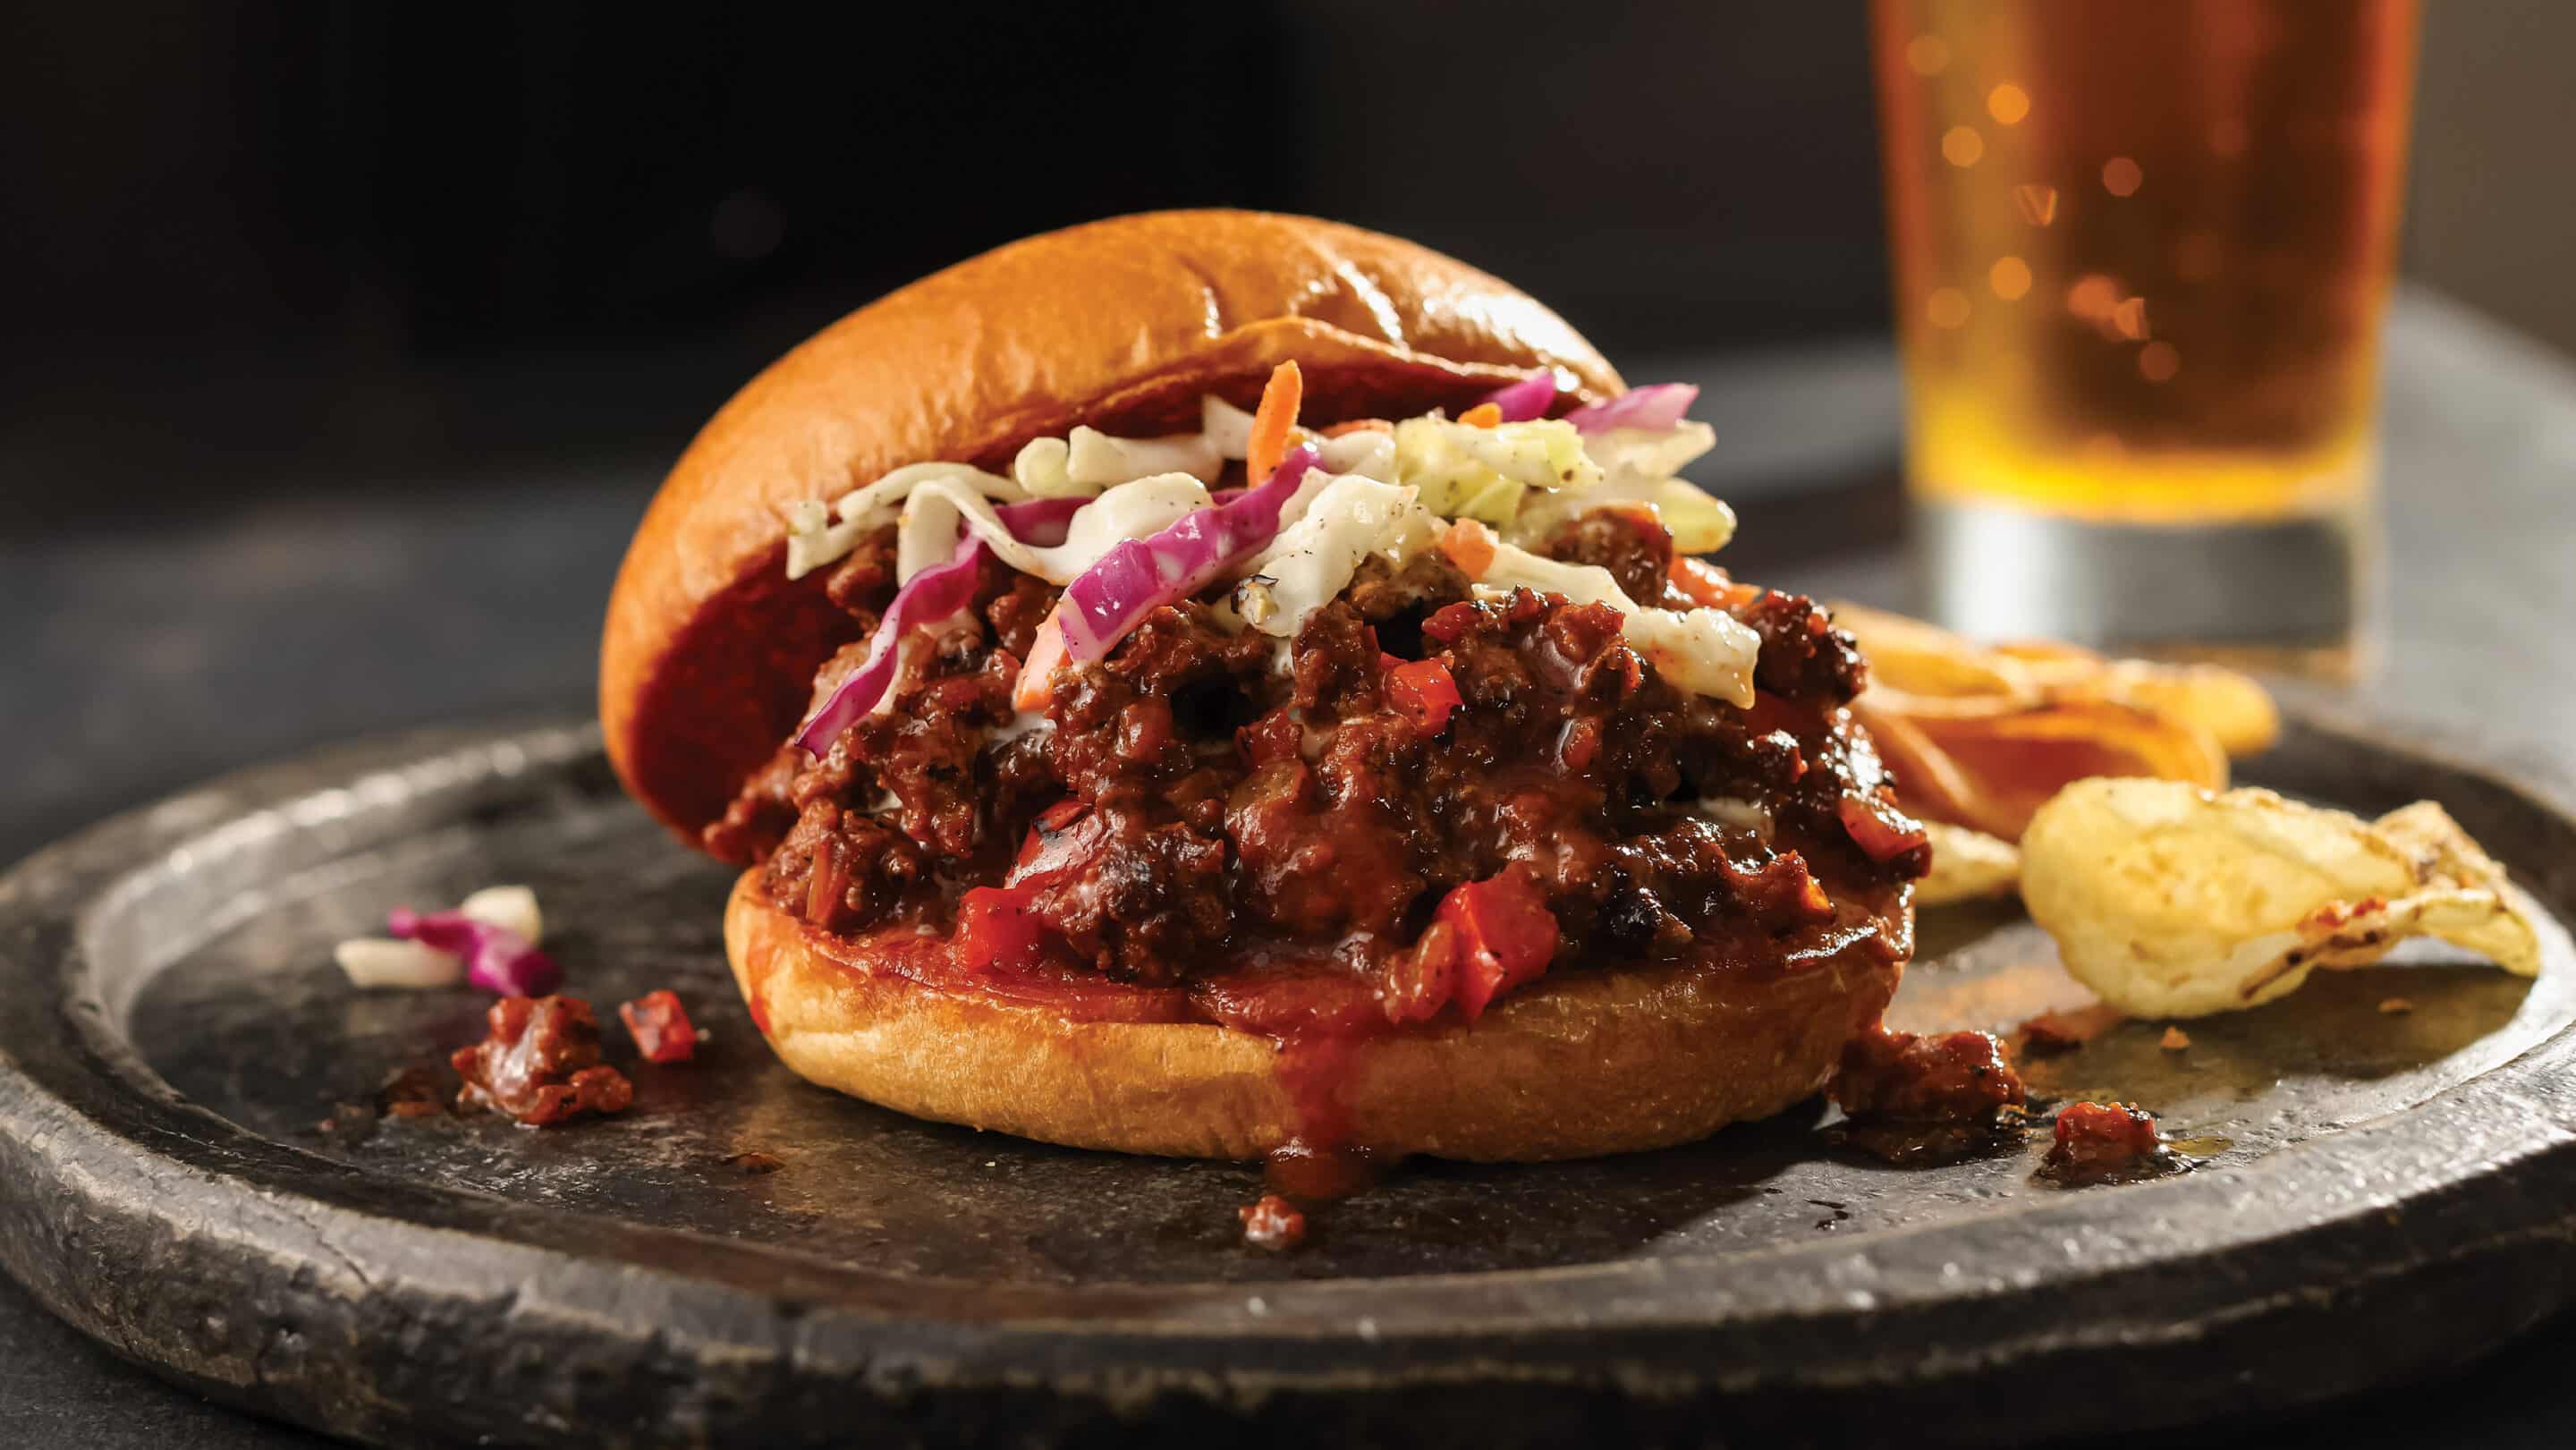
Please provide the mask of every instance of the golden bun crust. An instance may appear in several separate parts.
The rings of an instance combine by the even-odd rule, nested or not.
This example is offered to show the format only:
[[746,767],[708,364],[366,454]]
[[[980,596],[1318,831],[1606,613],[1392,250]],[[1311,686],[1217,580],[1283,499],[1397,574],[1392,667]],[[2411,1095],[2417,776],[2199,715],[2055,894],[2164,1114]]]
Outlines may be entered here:
[[[1781,943],[1781,953],[1814,952],[1794,970],[1712,971],[1653,965],[1553,975],[1503,1000],[1476,1022],[1349,1042],[1330,1065],[1352,1143],[1383,1151],[1477,1161],[1541,1161],[1650,1149],[1699,1139],[1731,1122],[1768,1117],[1821,1090],[1847,1042],[1881,1015],[1911,950],[1908,893],[1900,886],[1846,911],[1876,927],[1832,951],[1823,935]],[[804,923],[761,895],[755,870],[737,880],[724,929],[735,976],[778,1057],[805,1079],[913,1115],[1072,1146],[1159,1155],[1249,1159],[1279,1148],[1298,1133],[1297,1110],[1279,1075],[1281,1052],[1270,1038],[1217,1025],[1073,1021],[1055,1009],[947,993],[895,974],[842,965]]]
[[1569,325],[1534,300],[1485,273],[1409,242],[1314,218],[1234,211],[1180,211],[1114,218],[1019,241],[913,283],[833,324],[762,372],[713,417],[676,465],[643,519],[615,584],[603,633],[599,705],[609,756],[630,791],[660,819],[692,840],[795,726],[819,665],[853,633],[850,619],[825,601],[819,574],[791,586],[783,577],[784,504],[836,496],[904,463],[952,459],[999,466],[1025,441],[1087,421],[1127,433],[1195,429],[1199,395],[1213,390],[1247,404],[1276,363],[1296,359],[1305,373],[1309,417],[1323,419],[1451,406],[1550,366],[1583,397],[1619,392],[1619,376]]

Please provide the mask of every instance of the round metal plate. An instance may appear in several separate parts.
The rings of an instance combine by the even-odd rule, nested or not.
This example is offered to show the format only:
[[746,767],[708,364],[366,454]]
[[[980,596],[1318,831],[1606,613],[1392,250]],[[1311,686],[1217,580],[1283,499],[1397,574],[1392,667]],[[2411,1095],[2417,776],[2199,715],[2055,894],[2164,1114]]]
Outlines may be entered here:
[[[2192,1026],[2188,1052],[2165,1052],[2145,1022],[2032,1068],[2040,1092],[2143,1100],[2205,1155],[2194,1172],[2153,1183],[2065,1192],[2031,1178],[2039,1145],[1933,1168],[1893,1168],[1834,1146],[1815,1107],[1665,1154],[1529,1168],[1416,1164],[1319,1217],[1307,1248],[1277,1257],[1242,1246],[1232,1210],[1259,1190],[1252,1168],[1076,1153],[910,1120],[806,1087],[774,1065],[734,999],[717,934],[727,873],[667,839],[620,796],[587,729],[541,727],[409,736],[246,775],[94,829],[0,879],[0,1260],[57,1312],[128,1355],[243,1404],[377,1442],[804,1444],[864,1438],[1056,1440],[1105,1429],[1386,1439],[1473,1433],[1485,1441],[1815,1439],[1903,1422],[1911,1436],[1970,1442],[2155,1423],[2320,1397],[2467,1357],[2569,1299],[2576,1223],[2576,956],[2554,922],[2536,984],[2425,951],[2367,973],[2326,974],[2280,1005]],[[356,993],[330,964],[331,942],[375,930],[390,905],[444,903],[504,879],[536,886],[572,990],[604,1004],[672,985],[715,1036],[693,1065],[635,1068],[640,1103],[624,1118],[535,1133],[481,1116],[375,1120],[367,1108],[388,1076],[480,1035],[473,993]],[[2560,780],[2459,764],[2356,726],[2304,723],[2254,776],[2364,811],[2438,797],[2560,918],[2576,917],[2576,817]],[[2029,924],[1998,909],[1928,914],[1899,1026],[1999,1025],[2082,998]]]

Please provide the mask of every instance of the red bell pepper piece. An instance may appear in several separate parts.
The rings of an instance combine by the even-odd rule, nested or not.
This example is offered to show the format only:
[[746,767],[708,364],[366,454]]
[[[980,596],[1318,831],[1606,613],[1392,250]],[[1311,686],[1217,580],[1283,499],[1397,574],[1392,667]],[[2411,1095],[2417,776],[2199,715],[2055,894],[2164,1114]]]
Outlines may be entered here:
[[1046,930],[1032,907],[1033,887],[978,887],[967,892],[957,907],[952,944],[956,966],[969,973],[980,974],[1034,965],[1038,960],[1046,942]]
[[1436,658],[1397,664],[1388,670],[1382,687],[1389,704],[1423,735],[1436,735],[1446,728],[1451,714],[1463,702],[1447,664]]
[[670,989],[661,989],[620,1005],[619,1012],[642,1057],[661,1064],[692,1059],[699,1037],[678,996]]
[[1440,904],[1435,918],[1450,925],[1459,943],[1453,997],[1465,1019],[1474,1022],[1495,999],[1544,973],[1558,944],[1559,926],[1524,866],[1514,865],[1495,877],[1455,887]]

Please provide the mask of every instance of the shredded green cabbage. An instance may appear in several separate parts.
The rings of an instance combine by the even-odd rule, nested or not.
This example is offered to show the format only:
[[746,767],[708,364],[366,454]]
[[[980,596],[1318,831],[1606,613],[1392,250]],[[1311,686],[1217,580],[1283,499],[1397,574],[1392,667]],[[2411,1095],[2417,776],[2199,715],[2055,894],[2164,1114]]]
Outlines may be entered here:
[[1688,423],[1661,432],[1622,429],[1586,436],[1557,419],[1475,428],[1434,415],[1402,421],[1394,427],[1397,481],[1417,488],[1423,506],[1442,516],[1477,520],[1507,533],[1534,536],[1587,509],[1625,503],[1652,507],[1684,553],[1707,553],[1723,547],[1734,535],[1736,520],[1729,506],[1673,475],[1713,444],[1713,433],[1704,424]]
[[1671,535],[1675,549],[1684,554],[1702,554],[1717,551],[1731,541],[1738,523],[1731,506],[1681,479],[1668,479],[1655,486],[1648,499]]
[[1604,475],[1571,425],[1550,419],[1478,428],[1435,416],[1407,419],[1395,425],[1397,481],[1417,488],[1426,507],[1450,517],[1473,517],[1497,525],[1509,523],[1528,489],[1581,490],[1598,486]]

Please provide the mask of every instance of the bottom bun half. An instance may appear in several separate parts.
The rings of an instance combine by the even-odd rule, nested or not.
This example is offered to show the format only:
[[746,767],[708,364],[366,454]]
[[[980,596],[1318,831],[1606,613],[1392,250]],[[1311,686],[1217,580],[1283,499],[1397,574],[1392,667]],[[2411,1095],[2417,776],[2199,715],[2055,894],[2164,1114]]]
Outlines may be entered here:
[[870,971],[848,941],[834,949],[759,893],[756,870],[738,880],[726,911],[725,938],[735,976],[778,1057],[805,1079],[910,1115],[1078,1147],[1158,1155],[1250,1159],[1318,1134],[1318,1093],[1334,1121],[1328,1135],[1371,1150],[1477,1161],[1537,1161],[1649,1149],[1696,1140],[1731,1122],[1768,1117],[1821,1090],[1848,1040],[1876,1021],[1894,991],[1910,946],[1910,909],[1903,887],[1845,909],[1864,929],[1822,930],[1779,944],[1797,965],[1746,970],[1654,964],[1556,973],[1508,997],[1477,1020],[1336,1041],[1305,1075],[1306,1092],[1291,1091],[1290,1052],[1270,1037],[1209,1023],[1074,1021],[1056,1009],[931,987],[892,971]]

